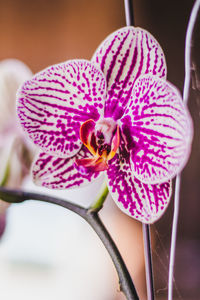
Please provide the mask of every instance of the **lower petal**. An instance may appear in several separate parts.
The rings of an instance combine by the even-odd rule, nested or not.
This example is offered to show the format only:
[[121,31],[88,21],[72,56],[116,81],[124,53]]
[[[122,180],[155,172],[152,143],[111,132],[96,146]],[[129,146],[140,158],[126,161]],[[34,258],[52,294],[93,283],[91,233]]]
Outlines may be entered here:
[[119,153],[117,153],[111,162],[111,163],[107,172],[108,186],[110,192],[113,199],[117,205],[123,212],[137,220],[146,223],[153,223],[159,219],[165,211],[168,205],[171,195],[171,181],[160,184],[149,185],[143,183],[135,177],[133,176],[129,159],[122,160]]
[[67,159],[55,157],[42,152],[37,157],[33,166],[32,171],[33,180],[37,185],[52,189],[61,189],[74,188],[86,185],[93,180],[101,175],[101,173],[97,172],[96,173],[90,172],[83,174],[75,167],[75,158],[80,159],[87,158],[90,154],[87,149],[83,147],[76,156]]

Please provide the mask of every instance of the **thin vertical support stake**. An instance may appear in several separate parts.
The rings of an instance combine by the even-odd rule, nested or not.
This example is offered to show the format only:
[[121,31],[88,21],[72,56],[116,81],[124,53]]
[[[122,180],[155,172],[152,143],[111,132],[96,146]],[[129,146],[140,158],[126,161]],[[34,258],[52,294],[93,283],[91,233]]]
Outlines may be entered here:
[[125,11],[126,25],[127,26],[134,26],[134,20],[133,5],[133,1],[131,0],[124,0]]
[[[194,3],[187,28],[185,46],[185,76],[183,92],[183,102],[184,102],[186,106],[189,98],[190,87],[191,81],[191,57],[192,37],[194,28],[198,13],[199,13],[200,7],[200,0],[196,0]],[[181,173],[177,175],[176,180],[175,186],[174,207],[174,211],[172,227],[171,245],[170,252],[169,270],[168,287],[168,300],[172,300],[173,298],[173,289],[174,271],[175,255],[176,247],[177,231],[179,211],[180,194],[181,182]]]
[[154,289],[152,263],[151,244],[150,225],[148,224],[144,224],[144,223],[142,224],[143,234],[144,248],[145,264],[146,276],[147,294],[147,299],[150,300],[154,300]]
[[[153,276],[152,265],[151,248],[150,229],[150,225],[147,224],[143,224],[143,234],[144,246],[145,264],[146,276],[147,290],[148,300],[154,300],[154,293]],[[129,26],[134,26],[134,19],[133,4],[133,0],[124,0],[125,11],[126,25]]]

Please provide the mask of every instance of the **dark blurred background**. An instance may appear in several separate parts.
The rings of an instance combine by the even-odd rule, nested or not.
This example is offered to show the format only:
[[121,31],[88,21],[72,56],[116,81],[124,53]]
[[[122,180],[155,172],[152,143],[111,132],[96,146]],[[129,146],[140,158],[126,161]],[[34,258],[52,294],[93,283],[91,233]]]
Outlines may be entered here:
[[[33,1],[19,0],[0,0],[0,60],[7,58],[17,58],[26,63],[34,73],[50,65],[74,58],[81,58],[90,59],[93,53],[99,44],[108,34],[121,27],[125,26],[124,5],[123,0],[55,0],[37,0]],[[199,216],[200,208],[199,202],[200,188],[200,145],[199,141],[200,129],[200,98],[198,82],[200,53],[199,37],[200,31],[196,28],[196,32],[193,44],[193,83],[190,94],[189,105],[194,123],[194,140],[191,158],[183,173],[176,259],[175,270],[175,282],[174,299],[196,300],[200,298],[200,220]],[[184,55],[186,30],[190,14],[194,1],[188,0],[170,0],[166,1],[152,0],[133,0],[135,25],[141,27],[151,32],[159,42],[165,53],[168,69],[168,79],[182,91],[184,80]],[[105,207],[110,213],[102,212],[102,216],[117,242],[133,276],[136,287],[142,296],[141,300],[145,299],[144,285],[144,265],[141,256],[141,244],[138,250],[133,250],[142,242],[141,225],[120,212],[109,199]],[[154,269],[155,279],[156,299],[167,299],[167,285],[169,254],[172,222],[173,204],[173,199],[166,213],[152,228]],[[137,259],[136,255],[140,255],[141,263],[137,276],[135,272],[135,263]],[[119,294],[112,299],[119,299]]]

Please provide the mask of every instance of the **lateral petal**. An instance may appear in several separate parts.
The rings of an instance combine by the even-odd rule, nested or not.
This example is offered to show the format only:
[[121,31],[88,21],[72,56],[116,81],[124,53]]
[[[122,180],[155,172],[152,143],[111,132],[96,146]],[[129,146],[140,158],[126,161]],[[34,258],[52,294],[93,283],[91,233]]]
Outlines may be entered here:
[[133,92],[123,118],[120,120],[122,132],[126,141],[127,147],[131,154],[131,162],[133,175],[144,183],[153,184],[165,182],[175,176],[183,168],[189,157],[193,132],[192,124],[190,116],[182,101],[181,97],[177,89],[170,83],[155,76],[149,75],[142,75],[136,82],[134,86]]
[[106,85],[103,73],[89,61],[83,60],[73,60],[67,62],[52,66],[35,75],[32,79],[24,83],[21,87],[18,92],[17,110],[20,121],[25,131],[34,142],[37,145],[45,152],[54,155],[65,158],[70,157],[77,153],[80,149],[82,144],[80,140],[79,133],[80,127],[82,123],[89,119],[96,121],[103,115],[106,90]]

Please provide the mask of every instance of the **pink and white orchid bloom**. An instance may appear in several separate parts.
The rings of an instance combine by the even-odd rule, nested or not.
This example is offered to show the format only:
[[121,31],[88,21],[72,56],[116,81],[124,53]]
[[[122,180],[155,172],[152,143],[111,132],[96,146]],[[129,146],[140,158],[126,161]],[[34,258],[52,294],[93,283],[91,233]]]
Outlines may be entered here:
[[32,74],[30,70],[25,64],[20,61],[16,59],[7,59],[0,62],[0,166],[1,164],[0,173],[0,185],[4,185],[15,188],[20,186],[23,178],[28,172],[28,164],[30,167],[30,145],[26,141],[24,137],[24,132],[17,125],[18,120],[16,114],[16,94],[17,90],[22,83],[32,77]]
[[[30,166],[32,153],[30,144],[25,141],[23,131],[17,126],[16,107],[16,92],[20,85],[27,79],[31,78],[32,74],[29,68],[25,64],[18,60],[14,59],[7,59],[0,62],[0,167],[0,185],[3,186],[15,188],[19,187],[22,183],[24,176],[28,174],[28,170]],[[8,203],[0,200],[0,238],[4,232],[6,224],[6,211],[9,205]]]
[[82,186],[104,173],[107,178],[109,190],[114,200],[123,211],[132,217],[145,223],[153,223],[162,215],[169,202],[171,194],[171,180],[184,166],[189,156],[192,137],[192,126],[189,114],[183,103],[179,92],[166,79],[166,67],[164,55],[160,46],[153,36],[143,29],[131,27],[125,27],[113,33],[104,40],[95,53],[91,61],[83,60],[73,60],[52,66],[35,75],[32,79],[24,83],[18,92],[17,103],[18,116],[24,129],[28,135],[41,150],[33,166],[33,178],[36,183],[48,188],[63,189]]

